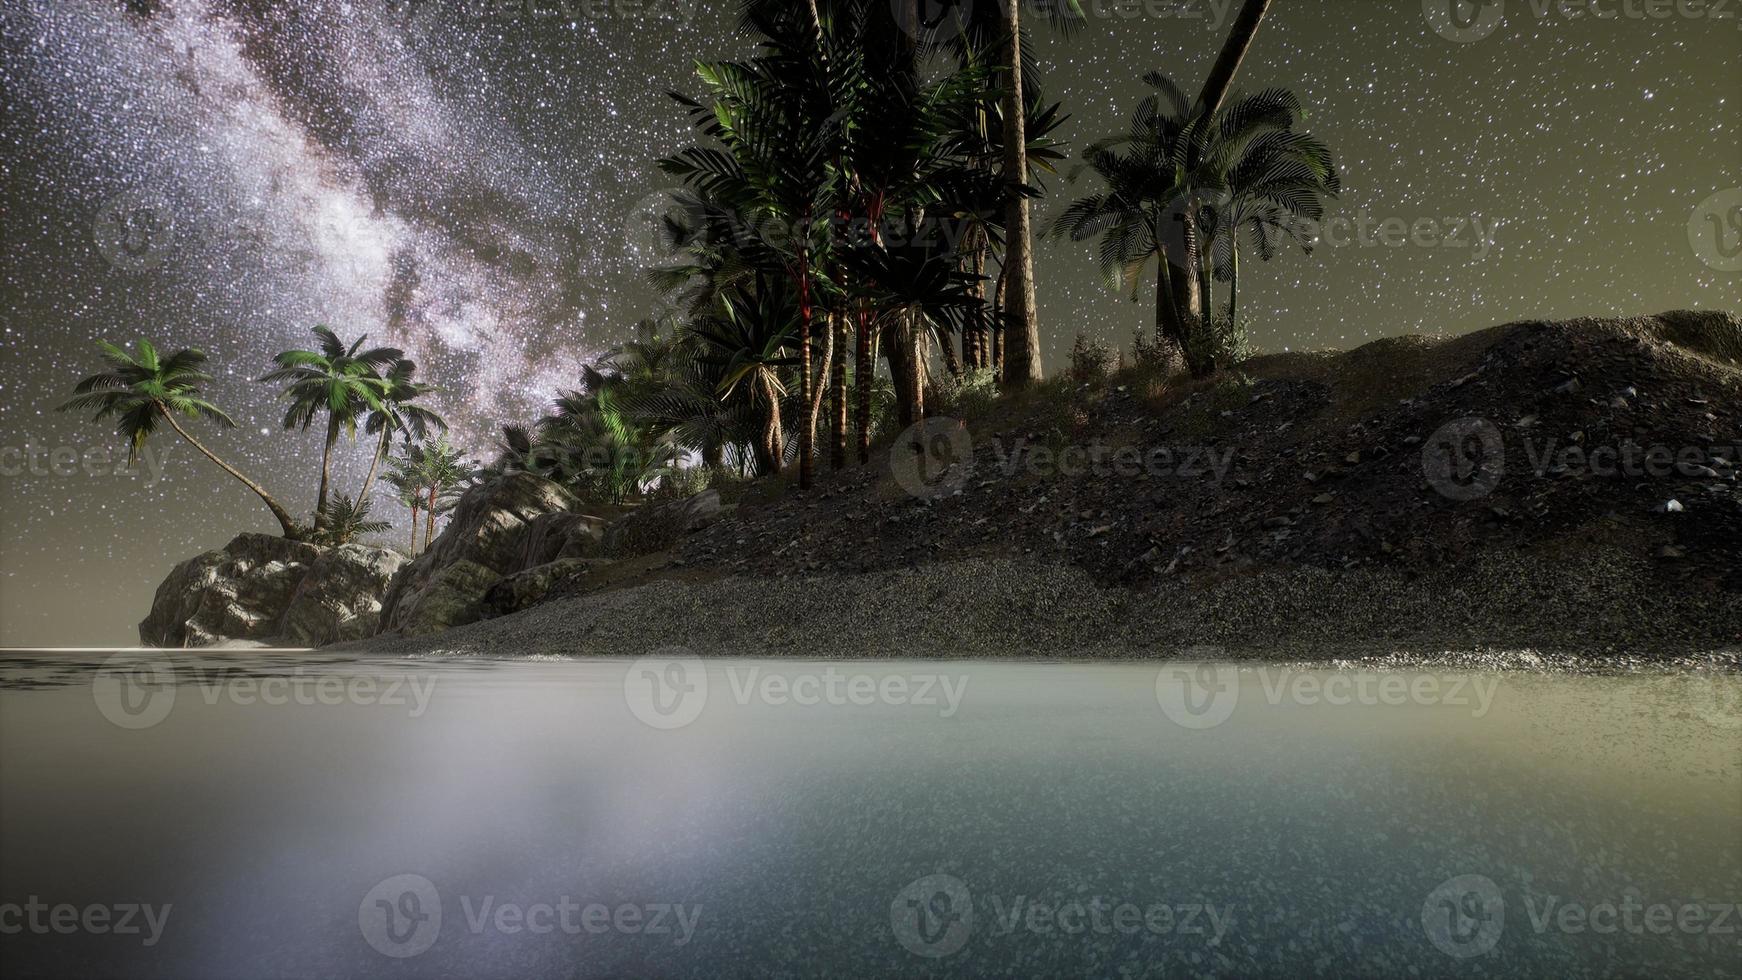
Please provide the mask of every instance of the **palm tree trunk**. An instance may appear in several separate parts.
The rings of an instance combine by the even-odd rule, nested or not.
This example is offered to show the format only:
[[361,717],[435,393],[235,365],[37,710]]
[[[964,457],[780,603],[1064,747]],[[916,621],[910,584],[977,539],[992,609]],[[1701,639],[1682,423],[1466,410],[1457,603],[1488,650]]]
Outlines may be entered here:
[[432,545],[435,534],[435,524],[437,495],[438,489],[434,484],[428,490],[427,505],[425,509],[425,527],[424,546],[426,550]]
[[314,522],[315,530],[323,528],[330,481],[330,464],[332,451],[338,439],[339,421],[337,415],[330,415],[326,437],[323,450],[321,476],[317,496],[317,504]]
[[768,466],[771,474],[778,475],[783,467],[784,447],[779,400],[770,373],[764,368],[760,379],[768,406],[769,417],[765,430],[765,444],[769,455]]
[[1237,304],[1239,269],[1239,250],[1237,235],[1231,242],[1230,282],[1229,289],[1229,318],[1230,330],[1238,330],[1238,309]]
[[830,363],[831,417],[831,468],[838,471],[845,468],[847,453],[848,410],[846,388],[846,351],[849,341],[846,314],[842,311],[834,317],[832,326],[836,335],[833,345],[833,355]]
[[990,344],[991,348],[990,364],[995,376],[1001,379],[1005,360],[1005,329],[1004,312],[1008,290],[1008,281],[1007,270],[1002,264],[997,280],[993,303]]
[[812,397],[814,374],[811,358],[811,323],[812,313],[809,294],[808,270],[804,268],[805,259],[801,249],[800,264],[800,334],[799,349],[800,373],[799,406],[806,411],[807,423],[799,431],[799,485],[801,489],[809,489],[814,481],[814,415],[810,410],[814,404]]
[[861,465],[868,464],[870,459],[872,392],[875,369],[872,350],[870,320],[865,303],[861,303],[856,315],[856,343],[854,377],[857,399],[856,435],[859,461]]
[[358,505],[359,509],[366,503],[372,490],[378,468],[386,453],[391,430],[389,426],[383,426],[381,437],[371,463],[358,498]]
[[259,497],[279,523],[286,539],[297,537],[297,529],[289,513],[264,488],[218,457],[178,424],[173,414],[160,408],[160,412],[173,429],[186,441],[215,464],[247,487]]
[[1156,312],[1155,322],[1158,340],[1165,342],[1183,357],[1184,336],[1181,327],[1172,273],[1172,264],[1164,247],[1158,253]]
[[1260,25],[1268,10],[1272,0],[1244,0],[1242,8],[1230,30],[1230,34],[1208,76],[1198,102],[1199,112],[1212,117],[1221,107],[1245,56],[1250,49]]
[[[983,319],[977,317],[964,327],[962,342],[964,367],[969,370],[977,370],[987,367],[987,328]],[[975,278],[973,289],[975,297],[979,300],[979,312],[985,312],[986,292],[984,276],[988,244],[976,235],[971,252],[973,274]]]
[[416,557],[420,512],[420,508],[415,500],[411,503],[410,538],[410,549],[408,553],[409,557]]
[[[806,409],[805,442],[800,444],[812,447],[808,463],[801,458],[801,479],[806,468],[810,471],[810,479],[814,480],[814,454],[815,438],[822,407],[829,367],[834,355],[835,341],[834,318],[832,313],[825,317],[825,342],[821,358],[822,368],[820,372],[812,372],[816,377]],[[803,485],[809,487],[809,481],[805,481]]]
[[910,400],[912,421],[916,424],[923,421],[925,417],[924,397],[928,360],[927,332],[921,326],[919,314],[910,310],[907,316],[906,339],[908,343],[909,377],[908,399]]
[[1020,0],[1005,0],[1006,21],[1010,32],[1004,105],[1005,114],[1004,179],[1006,199],[1006,246],[1005,263],[1010,272],[1006,311],[1007,331],[1004,382],[1010,387],[1022,387],[1042,377],[1033,267],[1029,201],[1024,191],[1027,176],[1025,103],[1022,90]]

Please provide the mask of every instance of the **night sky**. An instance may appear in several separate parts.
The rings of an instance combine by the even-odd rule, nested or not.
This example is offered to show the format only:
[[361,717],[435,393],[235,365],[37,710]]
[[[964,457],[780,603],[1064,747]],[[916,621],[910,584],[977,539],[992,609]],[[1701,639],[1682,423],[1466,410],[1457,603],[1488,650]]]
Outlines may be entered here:
[[[434,402],[480,456],[499,422],[530,419],[557,386],[573,386],[580,365],[659,307],[638,271],[654,260],[650,201],[670,185],[653,162],[688,142],[687,123],[665,90],[695,90],[692,61],[742,53],[733,4],[711,0],[352,0],[135,0],[0,0],[0,465],[0,645],[130,644],[156,584],[174,563],[246,529],[277,529],[258,500],[174,438],[158,437],[151,466],[115,473],[125,454],[107,429],[53,410],[76,379],[97,368],[93,340],[203,347],[219,380],[208,393],[241,423],[235,432],[202,431],[216,451],[266,483],[295,512],[313,507],[320,434],[280,432],[276,392],[254,383],[275,351],[308,344],[314,323],[404,348],[445,391]],[[1742,20],[1643,15],[1646,0],[1600,0],[1614,18],[1570,17],[1518,0],[1462,38],[1420,0],[1278,0],[1240,77],[1244,87],[1287,85],[1310,107],[1308,126],[1336,150],[1347,190],[1330,211],[1373,230],[1243,270],[1242,303],[1256,319],[1253,339],[1264,350],[1346,347],[1400,332],[1460,333],[1514,319],[1742,306],[1742,276],[1723,260],[1701,211],[1742,205]],[[1037,38],[1046,89],[1072,113],[1062,136],[1077,146],[1122,128],[1145,70],[1162,68],[1195,90],[1225,35],[1224,1],[1100,0],[1075,36]],[[1152,296],[1115,297],[1097,279],[1088,245],[1042,242],[1035,263],[1050,373],[1078,330],[1121,345],[1153,316]],[[118,249],[112,214],[144,208],[164,219],[143,248]],[[338,486],[353,493],[368,459],[363,445],[345,450]],[[1429,229],[1421,244],[1380,234],[1386,219]],[[1035,217],[1038,230],[1073,189],[1059,179]]]

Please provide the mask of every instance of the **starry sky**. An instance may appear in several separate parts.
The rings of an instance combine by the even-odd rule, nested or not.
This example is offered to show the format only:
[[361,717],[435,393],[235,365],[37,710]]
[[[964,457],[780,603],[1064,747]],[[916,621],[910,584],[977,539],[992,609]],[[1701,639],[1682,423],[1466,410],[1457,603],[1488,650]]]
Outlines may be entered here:
[[[657,259],[651,222],[669,182],[653,163],[688,143],[687,121],[663,93],[695,89],[693,61],[745,53],[731,2],[705,0],[0,0],[0,645],[130,644],[156,584],[174,563],[246,529],[276,529],[257,500],[178,441],[163,437],[132,471],[107,430],[52,409],[95,363],[95,339],[204,348],[217,378],[209,394],[240,423],[207,443],[306,513],[318,478],[319,434],[279,432],[280,402],[256,379],[275,351],[306,344],[315,323],[405,349],[444,390],[432,400],[480,456],[500,422],[528,419],[581,365],[661,307],[639,271]],[[1278,0],[1239,81],[1246,87],[1287,85],[1309,106],[1308,126],[1336,150],[1346,185],[1318,250],[1243,267],[1242,299],[1261,349],[1339,348],[1398,333],[1460,333],[1514,319],[1742,306],[1742,278],[1697,237],[1701,208],[1742,194],[1742,22],[1730,18],[1633,16],[1641,0],[1600,0],[1617,17],[1570,17],[1524,0],[1498,3],[1469,31],[1450,25],[1440,0]],[[1060,135],[1076,147],[1122,128],[1147,70],[1161,68],[1195,90],[1226,33],[1227,0],[1093,0],[1088,24],[1070,36],[1036,36],[1046,90],[1072,114]],[[1088,246],[1047,240],[1036,248],[1040,312],[1050,371],[1078,331],[1121,345],[1154,315],[1151,296],[1116,296],[1097,280]],[[337,485],[354,489],[368,463],[363,445],[342,451]],[[1074,188],[1054,178],[1035,218],[1042,230]]]

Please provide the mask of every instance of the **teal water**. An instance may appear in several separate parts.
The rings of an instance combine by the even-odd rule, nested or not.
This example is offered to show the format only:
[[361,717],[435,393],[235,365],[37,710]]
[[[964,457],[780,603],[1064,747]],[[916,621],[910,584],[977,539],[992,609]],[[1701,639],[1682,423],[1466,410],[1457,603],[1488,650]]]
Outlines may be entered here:
[[0,664],[0,973],[10,976],[236,977],[1383,976],[1736,976],[1742,952],[1742,680],[1722,675],[1456,674],[1078,663],[886,662],[374,661],[250,652],[190,657],[8,654]]

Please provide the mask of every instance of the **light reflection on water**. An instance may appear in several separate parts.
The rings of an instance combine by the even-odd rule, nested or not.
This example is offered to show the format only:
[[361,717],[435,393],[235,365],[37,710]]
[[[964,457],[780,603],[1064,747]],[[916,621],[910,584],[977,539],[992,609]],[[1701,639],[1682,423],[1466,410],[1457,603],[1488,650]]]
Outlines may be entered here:
[[[1742,959],[1742,919],[1689,913],[1742,901],[1742,681],[1723,675],[1428,674],[1231,667],[1172,677],[1160,664],[712,661],[703,668],[622,661],[368,661],[330,655],[251,652],[172,658],[163,677],[132,663],[123,681],[98,655],[7,654],[0,662],[0,904],[171,905],[159,939],[28,928],[0,938],[7,975],[161,977],[1207,975],[1713,975]],[[1632,905],[1639,932],[1599,929]],[[1655,932],[1654,905],[1667,908],[1672,928]]]

